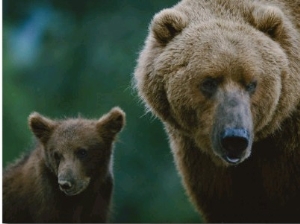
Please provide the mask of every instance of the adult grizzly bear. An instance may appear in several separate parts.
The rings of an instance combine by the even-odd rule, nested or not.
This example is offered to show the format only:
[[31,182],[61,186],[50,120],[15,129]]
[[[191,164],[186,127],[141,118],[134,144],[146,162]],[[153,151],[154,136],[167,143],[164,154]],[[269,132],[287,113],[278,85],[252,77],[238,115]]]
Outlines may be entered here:
[[182,177],[184,185],[191,200],[207,222],[300,222],[300,65],[300,0],[183,0],[170,9],[165,9],[155,15],[150,26],[149,34],[139,58],[135,73],[136,88],[149,109],[162,120],[170,139],[170,143],[178,169]]
[[103,116],[98,120],[88,120],[83,118],[62,120],[51,120],[36,113],[29,115],[29,125],[32,131],[39,141],[36,148],[29,154],[25,156],[5,170],[3,176],[3,222],[25,223],[36,222],[40,223],[45,222],[67,222],[71,223],[78,222],[106,222],[108,218],[113,187],[112,166],[112,145],[117,134],[123,127],[125,120],[125,114],[120,108],[113,108],[110,112]]

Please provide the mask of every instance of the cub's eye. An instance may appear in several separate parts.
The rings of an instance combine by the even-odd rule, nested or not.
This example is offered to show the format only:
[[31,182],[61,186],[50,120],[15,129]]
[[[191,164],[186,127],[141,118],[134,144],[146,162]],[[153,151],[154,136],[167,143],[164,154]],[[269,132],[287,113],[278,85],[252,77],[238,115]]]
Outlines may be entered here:
[[209,77],[210,78],[206,78],[202,83],[201,82],[200,89],[204,95],[208,96],[212,96],[216,91],[219,83],[219,80]]
[[53,155],[56,162],[60,162],[61,157],[59,153],[58,152],[54,152],[54,154]]
[[253,94],[255,92],[257,85],[257,81],[254,81],[246,85],[246,91],[247,91],[251,94]]
[[86,149],[81,148],[79,149],[78,149],[76,153],[79,158],[83,158],[87,157],[88,153]]

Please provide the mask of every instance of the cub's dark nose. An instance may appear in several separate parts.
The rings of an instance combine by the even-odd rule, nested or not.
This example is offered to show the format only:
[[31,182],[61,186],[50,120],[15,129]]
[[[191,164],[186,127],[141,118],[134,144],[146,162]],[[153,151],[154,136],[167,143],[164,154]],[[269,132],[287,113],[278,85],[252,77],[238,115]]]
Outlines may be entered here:
[[59,185],[62,190],[68,190],[72,188],[72,186],[71,182],[64,180],[58,180]]
[[226,128],[221,138],[221,144],[223,148],[226,152],[226,160],[231,163],[237,163],[243,155],[244,152],[247,148],[249,144],[249,133],[248,131],[244,129]]

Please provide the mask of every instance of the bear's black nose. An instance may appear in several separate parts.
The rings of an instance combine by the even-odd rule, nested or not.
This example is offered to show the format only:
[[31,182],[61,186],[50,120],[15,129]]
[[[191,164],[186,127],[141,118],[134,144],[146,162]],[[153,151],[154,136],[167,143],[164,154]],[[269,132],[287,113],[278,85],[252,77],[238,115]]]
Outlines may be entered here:
[[64,180],[58,180],[59,185],[62,190],[67,190],[72,188],[72,186],[71,182]]
[[249,144],[249,133],[248,131],[244,129],[226,128],[221,138],[221,144],[223,148],[226,152],[226,160],[231,163],[235,163],[238,162],[241,157],[242,157],[243,153],[247,148]]

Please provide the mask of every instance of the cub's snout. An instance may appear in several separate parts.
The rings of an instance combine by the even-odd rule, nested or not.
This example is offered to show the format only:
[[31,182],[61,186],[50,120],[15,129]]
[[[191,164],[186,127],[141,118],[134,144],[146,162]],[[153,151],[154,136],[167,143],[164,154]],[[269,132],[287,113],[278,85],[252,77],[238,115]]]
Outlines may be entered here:
[[88,186],[90,182],[90,178],[88,177],[78,177],[78,178],[70,176],[71,177],[63,177],[59,176],[58,179],[58,183],[59,189],[67,195],[70,196],[76,195],[80,193],[85,190]]
[[61,190],[63,191],[67,191],[71,189],[74,185],[71,181],[62,179],[58,179],[58,183]]
[[64,166],[64,163],[61,163],[59,167],[58,174],[58,183],[59,189],[67,195],[70,196],[76,195],[80,193],[85,190],[88,186],[90,182],[90,177],[86,176],[84,172],[82,172],[83,170],[82,166],[79,165],[70,167],[71,166]]

